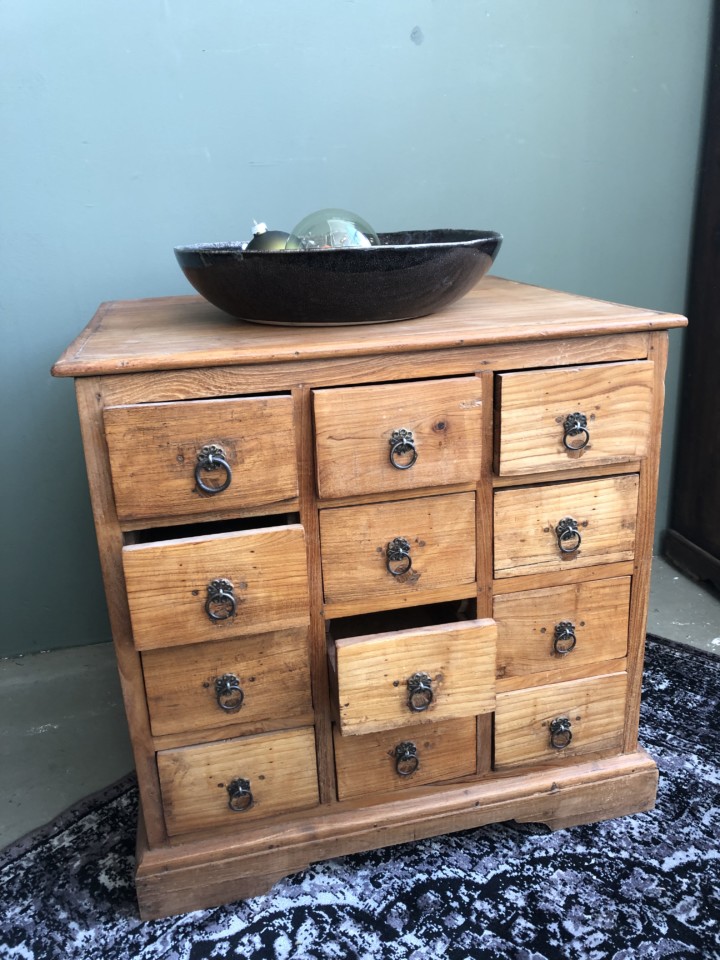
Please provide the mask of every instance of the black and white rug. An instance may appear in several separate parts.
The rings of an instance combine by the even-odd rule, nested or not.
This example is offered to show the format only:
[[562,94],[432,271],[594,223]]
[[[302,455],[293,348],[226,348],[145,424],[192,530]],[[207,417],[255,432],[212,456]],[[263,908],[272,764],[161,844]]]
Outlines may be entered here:
[[216,909],[145,923],[138,919],[132,880],[137,796],[131,777],[78,805],[52,823],[0,853],[0,958],[45,959],[202,960],[209,958],[268,960],[495,960],[636,960],[640,958],[720,958],[720,814],[719,717],[720,658],[649,638],[642,715],[642,741],[661,767],[657,808],[649,813],[554,833],[534,825],[498,825],[325,862],[280,882],[268,895]]

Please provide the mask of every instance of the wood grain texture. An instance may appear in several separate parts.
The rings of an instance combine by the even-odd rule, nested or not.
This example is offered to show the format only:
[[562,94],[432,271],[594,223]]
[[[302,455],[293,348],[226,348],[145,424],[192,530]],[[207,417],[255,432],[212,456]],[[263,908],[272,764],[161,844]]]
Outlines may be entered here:
[[[651,760],[635,751],[667,328],[684,324],[684,319],[488,278],[453,309],[423,320],[337,330],[260,328],[227,318],[194,297],[106,305],[53,372],[82,376],[78,390],[101,553],[151,849],[141,843],[138,886],[143,912],[189,909],[257,892],[275,879],[318,859],[515,817],[560,826],[648,808],[653,803],[656,772]],[[330,697],[325,626],[341,638],[352,614],[376,614],[395,622],[435,602],[476,600],[475,618],[495,616],[510,633],[501,650],[494,730],[490,711],[350,736],[331,726],[339,701]],[[107,413],[108,434],[103,431],[103,408],[171,404],[170,416],[158,415],[161,443],[181,429],[188,410],[231,410],[243,399],[281,399],[270,394],[290,394],[291,422],[284,416],[289,462],[298,466],[294,496],[254,507],[245,496],[225,507],[206,496],[196,512],[181,515],[176,505],[148,507],[139,493],[132,514],[152,510],[153,527],[220,518],[227,533],[172,540],[170,528],[149,544],[145,514],[117,519],[107,448],[118,412]],[[461,384],[480,405],[470,419],[478,441],[452,453],[452,469],[466,455],[474,471],[461,483],[435,471],[412,490],[371,481],[372,491],[361,492],[369,460],[322,502],[318,496],[312,392],[329,399],[328,416],[352,407],[352,397],[378,397],[396,412],[406,392],[418,413],[418,438]],[[526,473],[493,474],[494,417],[516,388],[534,431],[551,402],[572,384],[573,399],[593,393],[603,414],[639,370],[652,369],[649,443],[615,462],[592,462],[590,453],[551,467],[526,440]],[[183,703],[184,664],[194,676],[200,664],[205,704],[227,653],[251,652],[246,707],[219,720]],[[389,751],[413,728],[426,738],[446,724],[464,729],[421,757],[421,777],[439,755],[451,768],[424,784],[413,775],[398,789]],[[524,636],[547,635],[553,599],[578,618],[578,648],[561,665],[530,653]],[[211,624],[204,611],[207,581],[225,575],[238,586],[239,611],[230,623]],[[572,712],[573,744],[559,752],[531,733],[536,718],[541,728],[557,705]],[[244,815],[227,809],[227,779],[251,774],[261,799]],[[392,579],[385,566],[385,544],[396,535],[410,540],[414,574]],[[558,558],[554,527],[564,515],[576,516],[584,539],[579,553]],[[345,761],[345,752],[385,737],[383,776],[373,785],[365,759]],[[486,672],[491,684],[496,665],[475,646],[464,653],[463,691]],[[297,509],[301,524],[245,532],[248,516]],[[353,411],[353,441],[378,433],[367,425],[375,400]],[[400,656],[398,683],[414,666],[402,659],[402,636],[391,637],[386,662]],[[276,685],[255,720],[248,711],[259,683]],[[148,668],[147,698],[164,732],[151,733],[140,650]],[[416,630],[455,621],[435,608]],[[253,416],[238,430],[238,440],[263,433]],[[604,628],[598,635],[585,613],[587,598]],[[625,652],[620,625],[631,577]],[[373,697],[377,685],[360,683],[361,696]],[[247,658],[233,661],[243,681]],[[457,658],[462,642],[444,648]],[[126,572],[133,622],[123,587]],[[352,668],[363,680],[361,657]],[[344,459],[331,450],[326,463]]]
[[[320,531],[325,601],[327,606],[349,600],[368,604],[367,609],[374,609],[374,598],[383,598],[400,607],[408,596],[416,603],[423,602],[423,595],[437,588],[475,583],[475,493],[464,493],[405,500],[398,504],[387,502],[368,506],[333,508],[320,510]],[[387,570],[387,546],[398,536],[410,542],[411,571],[401,576],[394,576]]]
[[[218,736],[221,727],[281,718],[312,724],[313,720],[309,668],[307,627],[169,649],[147,650],[142,655],[144,679],[153,735],[157,737],[179,732],[190,732],[212,729]],[[229,675],[234,676],[242,694],[217,698],[216,680]],[[232,707],[241,695],[242,701],[238,709],[226,710],[222,704]]]
[[166,841],[167,837],[161,805],[159,782],[144,690],[140,657],[134,646],[121,560],[122,536],[115,509],[108,456],[104,438],[102,415],[103,405],[103,381],[89,378],[75,382],[76,392],[99,555],[116,659],[136,769],[145,834],[149,845],[153,847]]
[[572,568],[564,567],[559,571],[544,572],[536,574],[532,573],[505,579],[498,579],[493,582],[493,595],[498,596],[510,593],[516,593],[527,590],[542,589],[590,580],[610,579],[616,577],[632,576],[634,570],[634,561],[615,562],[604,564],[601,557],[597,564],[593,566]]
[[600,662],[582,663],[574,665],[569,665],[560,672],[554,669],[540,671],[533,673],[496,679],[496,693],[503,693],[551,684],[595,677],[611,672],[627,672],[628,657],[623,657]]
[[[130,545],[123,548],[123,563],[136,648],[140,650],[175,646],[306,625],[308,618],[307,570],[304,531],[299,524],[258,530],[181,539],[157,543]],[[213,622],[205,610],[208,584],[216,578],[228,579],[233,585],[237,604],[236,616]]]
[[[343,735],[365,733],[492,712],[495,704],[495,625],[492,620],[470,621],[362,637],[339,639],[335,643],[340,728]],[[432,702],[422,714],[412,710],[408,702],[408,680],[417,673],[425,673],[431,680]]]
[[[358,737],[346,737],[335,729],[335,750],[339,799],[344,800],[406,790],[422,785],[476,773],[476,724],[473,716],[461,719],[427,724],[416,724],[394,730],[371,733]],[[396,769],[398,745],[402,743],[411,743],[418,759],[418,769],[409,775],[400,777]]]
[[102,315],[65,352],[52,369],[56,376],[82,376],[248,363],[291,362],[342,355],[399,354],[421,350],[604,334],[640,332],[685,325],[685,318],[672,314],[614,304],[532,286],[491,276],[487,277],[459,301],[431,316],[395,323],[328,328],[270,328],[233,319],[197,296],[110,302],[101,306]]
[[[498,694],[495,718],[495,769],[502,770],[543,761],[551,761],[558,764],[567,763],[584,754],[621,748],[623,735],[627,681],[625,672],[594,678],[564,682],[541,687]],[[571,721],[572,742],[561,750],[552,746],[550,736],[550,723],[558,717],[566,717]]]
[[491,618],[493,614],[492,609],[493,587],[493,553],[494,549],[493,526],[493,415],[493,373],[486,371],[477,375],[481,385],[483,400],[483,442],[479,476],[476,491],[476,570],[477,592],[477,618]]
[[[591,471],[582,470],[582,474],[589,473],[594,477],[613,476],[622,474],[639,473],[643,467],[643,460],[628,460],[623,462],[594,466]],[[538,475],[538,480],[544,483],[570,481],[578,479],[580,468],[574,468],[569,469],[543,472]],[[497,489],[503,489],[520,486],[526,486],[532,479],[526,475],[510,476],[501,476],[494,475],[492,479],[492,488]]]
[[626,752],[631,752],[637,748],[640,705],[652,558],[654,528],[661,446],[662,423],[665,392],[664,380],[668,353],[668,335],[664,332],[657,332],[651,337],[650,354],[655,366],[654,407],[650,431],[654,440],[644,469],[641,473],[638,502],[638,524],[629,618],[628,691],[623,747]]
[[421,349],[405,353],[378,353],[347,357],[338,352],[327,358],[255,364],[231,365],[136,372],[131,376],[121,373],[108,374],[103,380],[108,405],[224,397],[289,390],[296,387],[323,388],[351,383],[365,384],[408,379],[466,375],[471,372],[538,367],[554,367],[647,357],[649,336],[647,332],[621,335],[583,336],[568,340],[537,340],[530,343],[485,344],[478,346],[457,346],[435,350]]
[[274,875],[287,875],[319,860],[509,820],[552,822],[572,821],[584,815],[590,820],[633,813],[653,808],[657,784],[657,767],[645,751],[546,769],[527,770],[521,774],[457,785],[420,787],[370,805],[361,799],[277,823],[252,822],[241,832],[223,832],[215,836],[150,851],[139,838],[136,881],[141,914],[146,919],[228,902],[252,890],[253,877],[263,886],[270,871],[268,848],[271,844]]
[[[650,439],[649,428],[653,404],[653,366],[651,361],[637,361],[631,363],[611,364],[499,374],[497,378],[499,409],[498,451],[497,466],[499,475],[520,475],[573,468],[589,467],[645,457]],[[583,449],[569,451],[563,443],[565,419],[576,411],[586,416],[589,441]]]
[[[315,438],[319,497],[329,498],[380,491],[393,491],[477,481],[482,447],[482,406],[479,381],[474,377],[444,380],[431,380],[314,391]],[[411,432],[418,459],[406,470],[392,466],[390,455],[392,433],[401,429]],[[401,466],[411,462],[408,455],[396,458]]]
[[[524,574],[585,567],[598,563],[612,563],[634,559],[639,479],[636,474],[617,477],[496,491],[494,501],[495,531],[495,576],[501,578]],[[557,526],[563,518],[574,518],[583,539],[579,549],[572,553],[562,553],[558,547]]]
[[[628,641],[628,623],[631,579],[627,577],[585,582],[498,596],[494,600],[494,617],[497,623],[498,638],[497,678],[517,677],[552,671],[556,674],[556,679],[562,679],[565,672],[589,664],[601,664],[626,656]],[[571,623],[576,640],[574,648],[563,655],[555,651],[556,626],[561,622]]]
[[[216,511],[229,516],[240,507],[245,511],[279,503],[295,503],[298,490],[291,396],[280,396],[107,407],[104,412],[106,438],[109,451],[117,512],[121,521],[169,517],[211,516]],[[195,472],[201,450],[210,443],[219,447],[232,472],[232,478],[226,490],[212,494],[203,492],[196,483]],[[200,480],[207,486],[220,486],[227,478],[225,468],[200,473]]]
[[[159,752],[157,759],[168,833],[172,836],[213,827],[232,826],[236,828],[258,819],[314,806],[318,801],[314,735],[312,726],[285,731]],[[240,811],[230,810],[228,788],[238,777],[248,781],[254,802],[249,809]]]
[[311,395],[308,387],[299,387],[293,391],[300,489],[300,518],[306,532],[308,569],[310,660],[312,694],[315,711],[315,736],[320,799],[323,804],[334,804],[337,798],[332,741],[331,706],[326,659],[325,622],[322,614],[323,594],[318,512],[315,491],[315,471]]

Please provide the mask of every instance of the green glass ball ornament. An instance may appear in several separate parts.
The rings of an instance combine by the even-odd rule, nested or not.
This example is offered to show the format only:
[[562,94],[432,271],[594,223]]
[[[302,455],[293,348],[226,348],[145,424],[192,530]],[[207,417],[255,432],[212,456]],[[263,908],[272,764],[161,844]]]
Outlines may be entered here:
[[301,220],[292,231],[286,243],[286,250],[311,250],[357,248],[366,248],[379,245],[380,241],[373,227],[364,219],[351,211],[339,208],[326,208],[310,214]]
[[285,249],[289,234],[283,231],[273,230],[268,230],[266,224],[254,222],[253,236],[244,249],[250,251],[277,251]]

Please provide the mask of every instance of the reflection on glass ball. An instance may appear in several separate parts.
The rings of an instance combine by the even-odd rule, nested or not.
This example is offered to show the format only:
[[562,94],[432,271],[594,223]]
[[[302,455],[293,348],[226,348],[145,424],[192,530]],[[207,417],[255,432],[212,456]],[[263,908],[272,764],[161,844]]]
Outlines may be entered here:
[[335,208],[327,208],[308,215],[295,226],[286,245],[286,249],[305,250],[315,250],[339,248],[360,248],[374,246],[379,244],[378,236],[371,225],[361,217],[351,211]]

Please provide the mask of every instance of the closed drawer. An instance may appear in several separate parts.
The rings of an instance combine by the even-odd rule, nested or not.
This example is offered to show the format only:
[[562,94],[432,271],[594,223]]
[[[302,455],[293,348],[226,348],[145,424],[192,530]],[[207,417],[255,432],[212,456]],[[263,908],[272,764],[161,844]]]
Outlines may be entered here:
[[458,588],[475,582],[476,558],[475,535],[475,493],[464,493],[350,507],[320,510],[320,529],[325,602],[329,604],[351,601],[365,604],[369,610],[377,600],[383,598],[399,606],[405,603],[421,603],[429,592],[442,588]]
[[240,723],[253,723],[270,719],[291,720],[308,723],[313,721],[308,658],[308,633],[305,627],[170,649],[148,650],[141,655],[153,736],[183,732],[191,732]]
[[335,664],[337,684],[339,725],[343,734],[362,734],[400,727],[413,723],[446,720],[493,711],[495,702],[495,623],[491,620],[476,620],[370,636],[340,639],[335,642]]
[[140,650],[182,645],[303,625],[308,622],[307,568],[304,532],[301,524],[255,530],[123,547],[123,563],[135,645]]
[[473,376],[455,379],[316,390],[314,398],[318,490],[321,497],[339,497],[385,491],[392,491],[476,481],[479,475],[482,441],[480,381]]
[[275,504],[286,504],[297,498],[298,486],[291,396],[274,396],[237,399],[145,404],[111,407],[104,410],[105,432],[108,446],[117,514],[121,521],[161,518],[191,517],[219,512],[226,515],[236,510]]
[[590,366],[500,374],[496,379],[496,406],[499,410],[498,448],[496,452],[496,470],[501,475],[508,476],[602,465],[646,457],[648,447],[653,400],[654,365],[650,360]]
[[638,475],[631,475],[593,480],[519,488],[497,491],[494,496],[494,570],[497,578],[536,573],[553,572],[598,564],[632,560],[634,556],[638,489]]
[[380,793],[387,793],[474,774],[477,768],[477,747],[476,722],[473,717],[445,722],[410,726],[398,730],[375,733],[359,737],[344,737],[338,730],[334,730],[335,757],[339,799],[344,800]]
[[595,678],[565,682],[498,694],[495,719],[495,768],[499,770],[540,762],[562,762],[584,754],[620,750],[622,743],[626,696],[627,677],[624,672]]
[[296,729],[162,751],[156,755],[167,829],[170,836],[215,827],[236,827],[253,820],[315,806],[319,802],[313,727]]
[[551,670],[559,673],[589,664],[602,663],[626,657],[627,647],[630,588],[630,577],[584,582],[497,596],[493,604],[493,615],[497,625],[497,678],[510,678],[542,673]]

